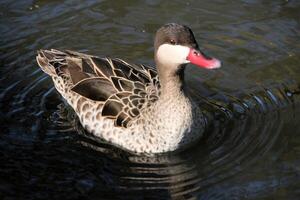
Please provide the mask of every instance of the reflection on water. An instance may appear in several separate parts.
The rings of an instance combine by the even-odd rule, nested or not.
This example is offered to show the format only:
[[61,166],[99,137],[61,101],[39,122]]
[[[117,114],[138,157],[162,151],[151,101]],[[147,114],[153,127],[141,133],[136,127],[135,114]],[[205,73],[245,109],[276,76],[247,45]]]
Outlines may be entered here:
[[[175,1],[99,1],[91,0],[82,2],[76,1],[1,1],[0,6],[0,31],[1,35],[0,74],[0,164],[0,197],[31,199],[74,199],[78,198],[97,199],[110,199],[114,198],[135,199],[152,198],[163,199],[173,198],[196,199],[298,199],[300,184],[300,153],[299,120],[300,108],[299,81],[300,65],[299,30],[299,16],[300,4],[296,1],[260,1],[252,0],[231,2],[227,1]],[[204,137],[199,143],[185,150],[156,156],[132,155],[95,138],[84,131],[71,109],[62,100],[53,87],[51,80],[41,72],[34,60],[35,51],[40,48],[50,48],[71,49],[94,54],[121,57],[129,61],[152,64],[152,38],[155,31],[160,25],[170,21],[174,21],[190,25],[203,48],[223,60],[223,69],[216,71],[207,71],[189,66],[186,75],[191,95],[197,100],[207,117],[208,123]]]

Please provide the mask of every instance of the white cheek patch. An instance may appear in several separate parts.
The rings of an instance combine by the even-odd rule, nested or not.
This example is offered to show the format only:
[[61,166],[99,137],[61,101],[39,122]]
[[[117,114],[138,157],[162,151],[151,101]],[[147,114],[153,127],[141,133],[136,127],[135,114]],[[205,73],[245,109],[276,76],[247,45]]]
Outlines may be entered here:
[[159,47],[157,51],[157,58],[160,63],[165,64],[169,64],[178,65],[188,63],[190,62],[186,59],[189,53],[190,50],[191,49],[185,46],[179,45],[164,44],[160,46]]

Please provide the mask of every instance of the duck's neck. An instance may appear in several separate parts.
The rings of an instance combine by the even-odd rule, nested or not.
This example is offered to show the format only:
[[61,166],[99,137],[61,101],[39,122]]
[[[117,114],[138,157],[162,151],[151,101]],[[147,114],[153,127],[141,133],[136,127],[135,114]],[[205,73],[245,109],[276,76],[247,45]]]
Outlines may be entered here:
[[[180,66],[175,72],[174,68],[159,66],[158,68],[158,72],[161,88],[161,97],[167,97],[171,98],[180,95],[180,96],[184,95],[183,96],[185,95],[184,89],[185,91],[184,78],[184,70],[185,66]],[[172,69],[173,70],[168,70],[168,69]]]

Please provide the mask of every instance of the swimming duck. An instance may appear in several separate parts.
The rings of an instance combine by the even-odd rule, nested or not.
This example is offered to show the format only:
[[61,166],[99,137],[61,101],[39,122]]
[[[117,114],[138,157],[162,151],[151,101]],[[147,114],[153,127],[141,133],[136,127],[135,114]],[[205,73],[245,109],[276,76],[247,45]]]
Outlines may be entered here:
[[220,68],[220,61],[207,56],[200,51],[191,29],[186,26],[171,23],[165,25],[158,29],[154,42],[154,54],[156,69],[142,65],[130,64],[121,59],[113,58],[103,58],[67,50],[63,51],[53,49],[49,50],[39,50],[36,59],[38,64],[44,72],[51,76],[56,89],[71,106],[77,114],[82,125],[90,133],[126,150],[141,153],[159,153],[172,151],[191,143],[201,137],[204,131],[205,121],[203,114],[200,109],[185,92],[184,73],[185,67],[189,63],[208,69]]

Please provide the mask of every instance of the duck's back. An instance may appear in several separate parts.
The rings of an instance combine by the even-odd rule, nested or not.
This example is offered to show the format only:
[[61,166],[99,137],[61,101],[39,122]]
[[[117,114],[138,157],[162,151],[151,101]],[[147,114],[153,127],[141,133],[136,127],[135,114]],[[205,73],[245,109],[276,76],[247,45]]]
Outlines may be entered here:
[[122,60],[118,59],[102,58],[70,51],[60,51],[52,49],[53,50],[42,50],[38,52],[37,61],[43,71],[52,77],[55,86],[58,91],[74,109],[78,116],[84,128],[98,136],[111,141],[119,137],[123,137],[126,135],[116,136],[120,132],[124,133],[129,131],[127,127],[138,118],[142,110],[151,106],[158,99],[159,91],[159,84],[157,74],[155,70],[141,65],[130,65]]

